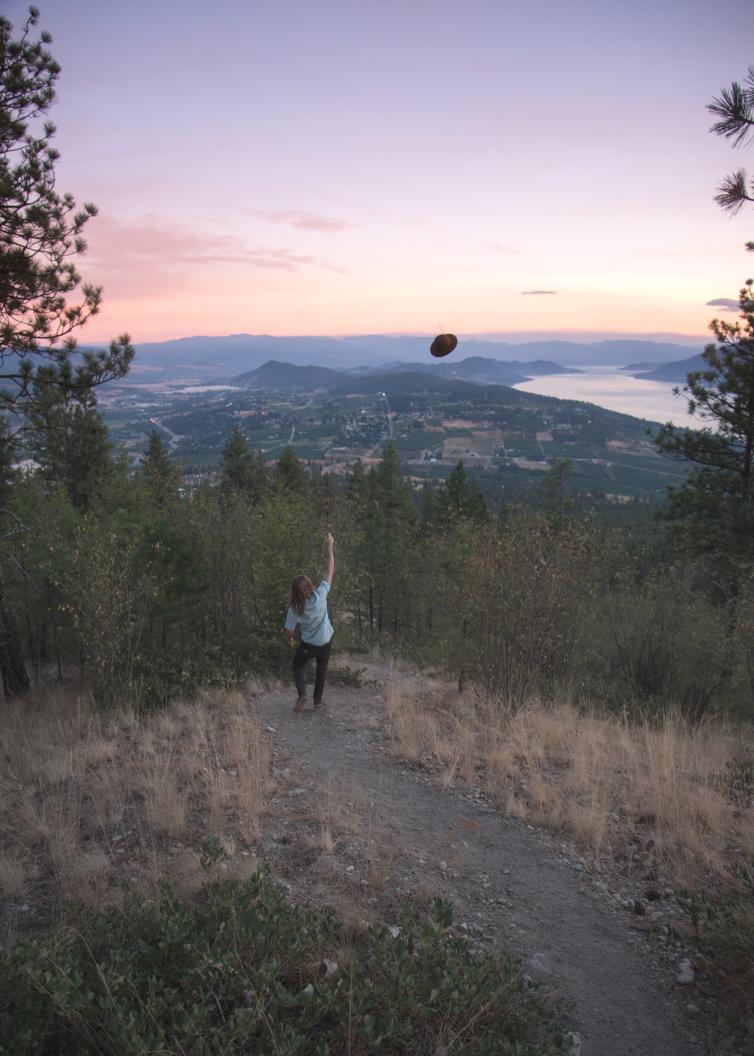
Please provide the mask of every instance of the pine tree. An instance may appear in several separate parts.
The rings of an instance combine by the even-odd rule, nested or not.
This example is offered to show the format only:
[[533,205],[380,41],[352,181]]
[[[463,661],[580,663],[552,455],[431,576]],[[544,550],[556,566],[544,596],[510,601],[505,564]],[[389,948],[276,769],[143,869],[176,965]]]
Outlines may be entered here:
[[362,460],[358,458],[351,467],[345,483],[344,494],[353,515],[359,524],[362,521],[367,500],[367,478]]
[[364,546],[369,588],[369,625],[379,633],[389,632],[394,638],[410,623],[414,601],[411,590],[416,539],[417,516],[410,487],[403,478],[399,456],[394,444],[388,444],[378,467],[370,472],[368,479],[368,500],[366,509]]
[[92,393],[87,400],[73,404],[63,399],[59,391],[47,388],[35,398],[34,407],[28,417],[29,425],[28,450],[35,460],[46,483],[65,487],[73,504],[80,509],[87,509],[110,477],[112,469],[112,446],[109,440],[107,429],[98,410]]
[[[18,35],[6,18],[0,17],[0,411],[9,427],[8,437],[28,431],[38,399],[52,391],[71,403],[85,406],[87,395],[95,386],[126,373],[133,353],[127,334],[114,341],[106,352],[76,351],[75,331],[100,309],[101,288],[84,283],[78,302],[69,299],[82,281],[72,260],[85,251],[83,229],[97,211],[89,202],[77,211],[73,196],[56,192],[55,168],[59,155],[52,143],[56,127],[44,118],[55,99],[55,85],[61,69],[48,48],[52,37],[45,32],[33,40],[39,14],[32,8]],[[0,672],[6,697],[19,696],[28,691],[29,683],[19,637],[0,576]]]
[[422,528],[425,533],[431,531],[437,518],[437,510],[438,506],[436,490],[429,478],[425,478],[421,494],[421,518]]
[[61,69],[47,48],[52,38],[45,32],[35,41],[31,35],[38,22],[38,12],[33,7],[24,26],[14,38],[12,23],[0,16],[0,384],[0,409],[15,421],[17,429],[24,429],[37,399],[50,388],[67,400],[80,402],[93,387],[125,373],[134,353],[127,335],[122,335],[103,352],[76,351],[75,331],[100,309],[101,288],[84,283],[79,304],[68,299],[82,281],[72,260],[86,249],[82,231],[97,209],[88,202],[79,211],[71,194],[59,194],[55,188],[55,166],[60,156],[52,144],[56,126],[46,120],[37,131],[36,126],[55,100],[55,84]]
[[113,469],[112,448],[107,427],[98,411],[75,406],[71,414],[66,441],[66,458],[64,482],[69,496],[74,506],[82,510],[88,510],[111,477]]
[[710,324],[718,343],[708,345],[703,354],[708,369],[690,373],[682,390],[688,397],[689,412],[706,424],[700,430],[682,429],[668,424],[658,433],[657,441],[662,451],[690,459],[696,466],[682,487],[669,489],[671,502],[668,516],[681,526],[683,537],[695,552],[709,555],[723,574],[726,591],[735,597],[740,576],[754,564],[754,280],[748,280],[740,291],[741,319],[733,323],[715,320]]
[[566,484],[571,472],[572,462],[568,458],[555,461],[544,475],[542,486],[543,503],[545,511],[553,527],[563,528],[566,512],[572,502],[567,495]]
[[276,467],[276,485],[279,489],[301,495],[305,494],[309,481],[307,470],[288,445],[283,451]]
[[222,451],[222,485],[225,490],[243,492],[256,502],[263,496],[268,487],[269,482],[262,458],[259,452],[252,453],[240,428],[236,425]]
[[170,460],[168,448],[162,440],[157,430],[153,429],[150,433],[146,452],[141,459],[140,475],[146,484],[149,491],[158,508],[165,509],[175,500],[181,476],[180,468]]
[[332,473],[321,473],[317,476],[313,476],[310,481],[311,491],[311,500],[316,506],[320,513],[325,515],[326,519],[330,517],[334,508],[336,497],[336,489]]
[[487,520],[487,510],[484,498],[479,489],[471,486],[462,461],[459,461],[440,490],[437,500],[438,516],[440,522],[446,524],[458,518],[468,519],[481,523]]

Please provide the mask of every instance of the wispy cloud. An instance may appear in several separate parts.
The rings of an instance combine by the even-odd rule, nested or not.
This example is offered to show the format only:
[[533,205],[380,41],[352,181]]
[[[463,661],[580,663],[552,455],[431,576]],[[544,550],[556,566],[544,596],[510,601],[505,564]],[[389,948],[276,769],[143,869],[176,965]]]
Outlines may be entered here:
[[531,290],[521,291],[521,294],[526,296],[537,295],[554,295],[558,292],[554,290],[535,289]]
[[706,306],[713,307],[719,307],[728,312],[738,312],[740,308],[739,302],[740,301],[728,298],[716,298],[705,302]]
[[135,221],[125,222],[106,217],[98,217],[88,230],[89,251],[81,266],[82,273],[105,286],[106,300],[139,300],[144,302],[189,295],[191,291],[202,291],[209,298],[213,289],[226,290],[235,284],[253,282],[249,277],[250,270],[283,276],[316,270],[324,270],[342,273],[343,269],[318,256],[302,252],[298,248],[252,242],[239,235],[215,231],[154,216],[146,216]]
[[99,257],[107,256],[109,266],[117,270],[131,270],[141,262],[173,268],[179,265],[206,265],[239,264],[257,268],[293,271],[306,267],[323,268],[336,271],[340,269],[319,257],[285,247],[249,244],[240,236],[204,230],[155,217],[145,217],[142,221],[126,223],[104,218],[99,219],[92,226],[91,246],[94,254]]
[[507,244],[495,242],[490,242],[486,244],[487,248],[498,254],[509,255],[519,252],[516,248]]
[[275,211],[255,210],[253,214],[274,223],[293,227],[299,230],[329,233],[335,233],[353,228],[357,226],[351,222],[340,218],[321,215],[304,210],[279,210]]

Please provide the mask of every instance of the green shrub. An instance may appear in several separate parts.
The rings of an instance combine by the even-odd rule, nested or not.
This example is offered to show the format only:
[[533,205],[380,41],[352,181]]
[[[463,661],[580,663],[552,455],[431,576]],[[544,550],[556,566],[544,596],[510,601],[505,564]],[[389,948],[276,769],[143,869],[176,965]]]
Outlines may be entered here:
[[345,664],[340,664],[330,668],[328,672],[328,680],[332,683],[343,687],[356,689],[362,688],[366,685],[368,680],[366,667],[361,667],[355,668]]
[[730,796],[747,804],[754,793],[754,756],[747,755],[728,760],[722,775],[722,788]]
[[584,668],[592,671],[603,684],[605,697],[617,708],[631,705],[661,711],[673,706],[689,721],[695,722],[719,707],[731,676],[732,658],[726,635],[725,614],[675,572],[655,573],[639,584],[627,577],[595,604],[591,621],[585,623],[582,631]]
[[737,869],[731,884],[725,888],[691,893],[683,892],[682,898],[695,929],[697,943],[713,967],[713,976],[724,991],[725,999],[716,1029],[724,1048],[751,1052],[754,1045],[754,865],[744,864]]
[[469,657],[471,678],[482,697],[512,712],[519,708],[535,693],[570,675],[581,609],[598,578],[599,540],[580,524],[568,522],[561,531],[544,518],[518,514],[507,519],[505,525],[476,535],[468,582],[465,586],[468,615],[466,636],[455,642],[461,654]]
[[158,905],[128,893],[123,907],[96,911],[79,906],[70,908],[68,923],[51,937],[18,945],[0,954],[0,1053],[21,1056],[28,1053],[85,1056],[105,1053],[129,1056],[148,1052],[206,1054],[352,1054],[381,1053],[537,1056],[563,1051],[566,1043],[553,1016],[539,1004],[531,984],[521,977],[514,962],[475,954],[466,941],[449,936],[450,906],[437,902],[430,917],[407,916],[399,933],[379,925],[347,942],[332,910],[289,906],[277,888],[263,875],[242,883],[230,880],[207,884],[197,902],[183,905],[167,887]]

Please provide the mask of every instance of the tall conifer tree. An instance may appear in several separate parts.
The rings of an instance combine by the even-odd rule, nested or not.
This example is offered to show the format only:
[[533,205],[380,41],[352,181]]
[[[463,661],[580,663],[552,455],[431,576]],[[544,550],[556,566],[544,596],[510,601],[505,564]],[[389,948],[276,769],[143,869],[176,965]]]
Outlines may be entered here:
[[276,484],[279,489],[302,495],[306,492],[309,480],[306,468],[288,445],[283,451],[277,463],[276,472]]
[[[52,392],[69,403],[86,407],[93,387],[125,373],[134,353],[126,334],[115,340],[107,351],[76,350],[75,333],[100,308],[101,288],[90,284],[82,285],[78,297],[74,294],[82,281],[73,261],[86,249],[82,231],[97,210],[88,202],[79,210],[71,194],[56,191],[56,165],[59,155],[52,143],[56,127],[44,118],[55,99],[55,85],[61,69],[49,50],[50,35],[43,32],[34,40],[39,14],[34,7],[17,34],[8,20],[0,16],[0,408],[13,434],[29,431],[37,401]],[[18,696],[28,691],[29,683],[19,637],[0,576],[0,671],[6,696]]]
[[162,440],[157,430],[153,428],[150,432],[147,449],[141,460],[140,475],[145,482],[153,499],[159,508],[164,509],[175,500],[181,476],[179,467],[170,459],[168,448]]
[[222,452],[222,484],[225,489],[244,493],[255,501],[259,500],[267,489],[269,482],[262,458],[259,452],[251,452],[243,432],[237,425],[233,430]]
[[683,487],[669,489],[671,502],[669,516],[681,526],[683,536],[695,551],[711,556],[722,573],[726,590],[735,596],[740,575],[754,566],[754,280],[748,280],[740,291],[740,319],[734,323],[714,319],[711,326],[718,343],[708,345],[703,354],[707,365],[705,370],[690,372],[682,390],[688,398],[689,412],[700,419],[703,429],[683,429],[667,424],[658,435],[657,441],[663,452],[684,456],[696,465]]

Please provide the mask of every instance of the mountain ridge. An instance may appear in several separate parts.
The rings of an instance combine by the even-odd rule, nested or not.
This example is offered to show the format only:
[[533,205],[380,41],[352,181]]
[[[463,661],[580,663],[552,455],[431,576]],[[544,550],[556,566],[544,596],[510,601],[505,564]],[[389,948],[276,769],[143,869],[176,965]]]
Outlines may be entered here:
[[563,367],[559,364],[540,360],[529,363],[516,361],[507,362],[476,356],[450,363],[424,363],[404,362],[384,364],[378,367],[345,371],[313,365],[301,365],[279,360],[269,360],[258,367],[233,378],[233,384],[252,389],[294,389],[331,388],[348,384],[355,378],[368,378],[374,375],[425,374],[444,379],[452,379],[479,384],[500,384],[512,386],[541,374],[579,373],[572,368]]
[[684,383],[689,372],[707,370],[709,365],[701,354],[684,359],[671,361],[649,369],[638,369],[638,364],[630,371],[633,376],[639,379],[657,381],[668,383]]
[[[424,360],[429,363],[430,335],[357,335],[336,338],[312,336],[284,337],[265,335],[234,334],[220,337],[197,335],[168,341],[137,344],[131,375],[150,375],[155,378],[178,375],[206,380],[225,380],[251,370],[270,360],[287,360],[301,365],[325,367],[342,370],[374,365],[376,359],[388,362]],[[590,342],[547,340],[514,343],[474,338],[460,340],[458,353],[466,358],[477,356],[503,362],[554,361],[562,367],[593,366],[597,364],[619,367],[628,362],[640,362],[659,366],[668,362],[687,358],[695,349],[688,345],[649,341],[617,340]]]

